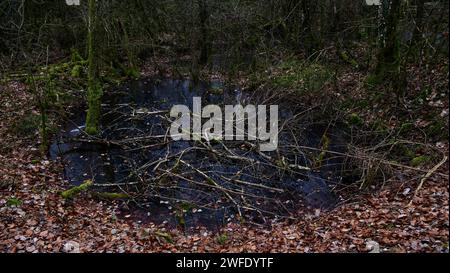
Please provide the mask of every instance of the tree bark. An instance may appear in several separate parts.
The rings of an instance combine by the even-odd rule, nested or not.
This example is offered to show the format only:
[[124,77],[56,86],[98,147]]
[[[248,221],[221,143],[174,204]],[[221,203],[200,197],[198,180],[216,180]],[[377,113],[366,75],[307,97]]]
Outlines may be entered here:
[[96,0],[89,0],[88,5],[88,37],[87,41],[88,45],[88,91],[87,95],[88,99],[88,110],[86,120],[86,132],[91,135],[95,135],[99,133],[99,126],[102,91],[101,85],[98,81],[97,76],[97,67],[95,45],[95,34],[96,9],[95,4]]
[[199,43],[200,49],[199,64],[203,65],[207,63],[208,59],[209,52],[208,29],[207,23],[208,19],[208,13],[207,6],[205,0],[200,0],[198,1],[199,9],[199,16],[200,32],[200,36]]
[[420,37],[422,30],[422,24],[424,13],[424,8],[425,0],[417,0],[416,14],[415,19],[415,26],[412,38],[412,44],[413,44],[417,43],[420,39]]
[[375,72],[377,76],[383,79],[389,74],[394,75],[394,78],[398,73],[400,60],[399,51],[399,40],[397,31],[400,13],[401,0],[390,0],[389,12],[386,19],[386,25],[385,40],[384,44],[380,50],[378,56],[378,62],[376,67]]

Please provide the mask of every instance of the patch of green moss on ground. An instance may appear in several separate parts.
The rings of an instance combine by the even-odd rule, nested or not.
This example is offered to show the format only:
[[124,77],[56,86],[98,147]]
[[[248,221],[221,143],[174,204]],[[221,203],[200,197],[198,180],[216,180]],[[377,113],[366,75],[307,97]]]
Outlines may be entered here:
[[431,158],[430,156],[422,155],[420,156],[415,157],[410,161],[410,165],[414,167],[417,167],[422,165],[425,164],[431,160]]
[[10,207],[18,207],[22,204],[22,200],[18,199],[19,198],[11,197],[13,198],[10,198],[6,201],[6,205]]
[[71,71],[71,76],[77,78],[81,76],[81,74],[83,67],[80,65],[77,65],[73,66],[73,67]]
[[356,113],[352,113],[352,115],[351,113],[348,119],[349,124],[356,126],[362,126],[364,124],[364,120]]
[[283,88],[296,90],[299,92],[316,92],[321,90],[331,79],[333,75],[330,69],[318,63],[305,63],[295,60],[288,60],[279,65],[278,69],[279,71],[271,80],[271,84]]
[[218,235],[216,239],[216,240],[218,244],[223,245],[229,240],[228,235],[225,233]]

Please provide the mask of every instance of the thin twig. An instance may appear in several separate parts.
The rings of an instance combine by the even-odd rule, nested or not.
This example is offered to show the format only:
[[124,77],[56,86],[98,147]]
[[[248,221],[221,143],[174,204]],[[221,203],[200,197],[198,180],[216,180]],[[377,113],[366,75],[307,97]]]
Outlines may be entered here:
[[447,156],[444,156],[444,157],[440,162],[427,172],[427,173],[421,180],[417,188],[416,189],[414,194],[411,200],[408,205],[409,206],[411,206],[420,189],[421,189],[426,179],[428,178],[439,168],[447,161]]

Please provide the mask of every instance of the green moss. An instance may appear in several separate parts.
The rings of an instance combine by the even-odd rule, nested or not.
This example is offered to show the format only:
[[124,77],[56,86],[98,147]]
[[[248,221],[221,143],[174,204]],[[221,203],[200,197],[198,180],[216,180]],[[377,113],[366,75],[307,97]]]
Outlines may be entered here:
[[93,194],[96,197],[103,200],[110,200],[124,199],[129,198],[129,195],[125,193],[104,192],[103,192],[97,192]]
[[321,152],[316,159],[315,164],[316,167],[320,167],[322,164],[322,162],[324,159],[330,144],[330,140],[326,134],[327,133],[324,133],[321,140]]
[[404,155],[409,158],[412,159],[414,158],[416,154],[415,154],[414,150],[410,149],[406,147],[404,149]]
[[140,74],[137,68],[133,67],[128,67],[130,68],[127,68],[125,72],[126,76],[128,76],[128,77],[136,79],[140,77]]
[[279,68],[282,71],[272,79],[272,84],[278,87],[292,89],[296,90],[300,92],[315,92],[319,91],[330,81],[332,77],[332,73],[326,67],[316,63],[310,64],[302,64],[298,61],[288,60],[280,65]]
[[352,58],[343,50],[339,50],[338,53],[339,56],[342,60],[356,68],[360,67],[356,60]]
[[88,111],[86,121],[86,132],[91,135],[97,135],[99,132],[100,115],[101,107],[102,87],[97,78],[97,64],[95,56],[94,43],[95,21],[96,13],[95,0],[89,0],[88,3],[89,6],[88,11],[88,47],[88,95],[87,93],[88,101]]
[[173,243],[173,239],[171,235],[169,233],[157,231],[154,233],[156,237],[162,238],[169,243]]
[[81,76],[82,66],[80,65],[74,65],[71,71],[71,76],[75,78],[79,78]]
[[93,85],[95,86],[88,87],[88,111],[86,121],[86,132],[90,135],[95,135],[99,134],[99,128],[101,109],[101,98],[103,94],[101,84],[97,83]]
[[356,113],[352,113],[349,117],[348,119],[349,123],[349,124],[357,126],[360,126],[364,124],[364,120],[357,114]]
[[430,161],[431,159],[431,157],[429,156],[423,155],[415,157],[411,160],[410,165],[414,167],[417,167],[426,163]]
[[[59,76],[71,75],[74,77],[78,77],[81,75],[82,69],[85,65],[86,67],[87,62],[83,60],[79,60],[81,61],[68,61],[51,64],[47,66],[42,67],[41,70],[43,70],[44,74],[45,77],[51,79],[49,80],[54,80]],[[40,78],[35,78],[38,79]]]
[[219,234],[221,235],[217,236],[216,240],[218,244],[223,245],[229,240],[228,235],[226,233],[222,233],[224,234]]
[[65,199],[72,199],[77,195],[86,190],[93,185],[93,184],[92,180],[87,180],[78,186],[75,186],[65,191],[61,192],[61,196]]
[[84,61],[80,54],[79,54],[78,50],[77,50],[73,48],[71,50],[71,62],[76,63],[76,62],[80,62]]
[[20,199],[12,197],[13,198],[9,198],[6,202],[6,205],[10,207],[19,207],[22,203],[22,201]]

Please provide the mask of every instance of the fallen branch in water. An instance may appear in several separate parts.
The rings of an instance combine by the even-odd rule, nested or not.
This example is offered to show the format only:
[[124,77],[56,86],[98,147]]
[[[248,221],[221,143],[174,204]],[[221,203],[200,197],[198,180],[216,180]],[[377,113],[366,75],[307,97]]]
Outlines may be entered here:
[[228,192],[227,190],[226,190],[221,186],[212,178],[202,171],[194,167],[188,163],[182,160],[180,160],[180,162],[191,168],[201,175],[206,179],[208,184],[210,184],[214,186],[218,189],[222,191],[227,198],[235,205],[238,210],[240,216],[242,217],[242,215],[239,204],[236,201]]
[[129,195],[125,193],[107,192],[96,192],[92,195],[102,200],[108,200],[108,201],[120,199],[126,199],[130,197]]

